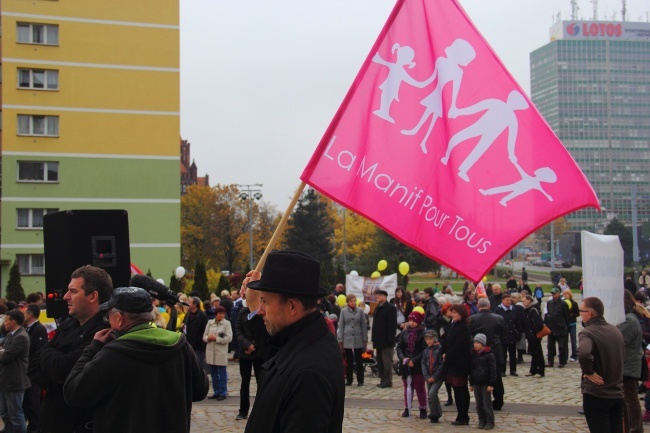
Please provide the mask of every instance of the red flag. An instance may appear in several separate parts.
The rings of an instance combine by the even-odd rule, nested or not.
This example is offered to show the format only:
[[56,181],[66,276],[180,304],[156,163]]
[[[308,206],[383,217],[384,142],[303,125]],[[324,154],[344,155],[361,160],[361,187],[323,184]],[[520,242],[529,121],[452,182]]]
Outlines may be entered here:
[[597,197],[582,172],[520,87],[511,76],[455,0],[399,0],[342,104],[303,173],[301,179],[332,199],[369,219],[409,246],[477,281],[501,258],[532,231],[569,212],[588,206],[598,207]]

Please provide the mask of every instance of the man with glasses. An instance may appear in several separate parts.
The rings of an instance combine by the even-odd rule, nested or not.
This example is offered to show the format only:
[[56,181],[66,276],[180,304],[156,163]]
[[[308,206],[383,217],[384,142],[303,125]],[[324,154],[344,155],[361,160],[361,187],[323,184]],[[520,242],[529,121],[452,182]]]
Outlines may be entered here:
[[112,281],[108,273],[102,269],[88,265],[77,269],[71,275],[71,281],[63,298],[67,302],[69,317],[60,324],[53,339],[30,359],[28,373],[31,381],[47,391],[42,408],[40,431],[44,433],[69,433],[92,432],[92,411],[74,408],[64,402],[63,393],[63,384],[86,346],[90,343],[95,333],[108,327],[99,309],[100,304],[109,300],[113,290]]
[[116,288],[109,301],[101,305],[101,309],[108,312],[108,318],[111,328],[98,331],[93,340],[85,349],[66,381],[64,387],[64,396],[68,404],[92,409],[94,413],[94,433],[125,433],[162,432],[189,433],[192,402],[203,400],[208,392],[208,378],[185,335],[158,328],[152,322],[152,298],[146,290],[134,287]]
[[581,387],[583,396],[583,408],[590,433],[621,433],[623,429],[623,381],[624,341],[621,332],[614,326],[606,322],[604,316],[604,305],[600,299],[593,297],[588,297],[582,301],[579,311],[584,327],[579,336],[578,358],[582,371]]

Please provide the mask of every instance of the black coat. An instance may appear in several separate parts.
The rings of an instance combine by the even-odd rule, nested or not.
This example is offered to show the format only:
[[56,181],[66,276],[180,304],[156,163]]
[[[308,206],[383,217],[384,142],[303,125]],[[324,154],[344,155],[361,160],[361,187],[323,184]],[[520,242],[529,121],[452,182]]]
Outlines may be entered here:
[[374,348],[379,349],[390,348],[395,346],[395,328],[397,320],[397,311],[395,306],[385,301],[383,305],[378,304],[374,311],[374,316],[371,334],[371,339]]
[[489,346],[494,354],[497,360],[506,359],[503,355],[503,348],[500,341],[505,337],[506,329],[505,323],[502,317],[487,310],[480,310],[479,313],[472,315],[469,319],[469,326],[472,337],[479,333],[486,335],[487,341],[487,346]]
[[207,315],[202,310],[197,310],[197,312],[193,314],[188,311],[185,316],[184,321],[184,333],[191,347],[195,350],[204,350],[205,344],[203,341],[203,336],[208,320]]
[[[250,311],[249,307],[244,307],[238,311],[240,312],[235,323],[235,336],[239,345],[240,351],[239,355],[240,359],[245,359],[249,360],[256,359],[260,359],[267,360],[270,356],[272,347],[268,342],[270,335],[266,328],[262,317],[256,314],[252,319],[248,320],[248,315]],[[256,348],[251,354],[246,354],[245,352],[251,344]]]
[[538,310],[534,304],[525,309],[525,319],[524,326],[526,337],[530,339],[537,338],[536,335],[543,327],[543,320]]
[[64,396],[67,403],[74,406],[92,408],[94,412],[94,433],[127,433],[162,432],[189,433],[192,402],[203,400],[208,392],[208,378],[193,350],[188,343],[184,335],[153,327],[149,323],[144,323],[135,326],[119,339],[104,344],[95,339],[87,346],[65,382]]
[[[424,338],[425,329],[421,327],[413,328],[409,326],[399,335],[396,347],[397,354],[400,365],[400,370],[403,377],[415,374],[422,374],[422,364],[421,366],[422,355],[426,345]],[[413,350],[409,350],[408,340],[411,333],[417,333],[416,344],[415,343]],[[408,367],[403,364],[403,360],[407,358],[410,359],[414,365],[413,367]]]
[[494,313],[502,317],[503,317],[506,328],[506,332],[502,340],[502,345],[509,345],[516,344],[519,340],[522,332],[521,313],[518,314],[518,310],[512,305],[510,309],[506,309],[501,303],[496,309]]
[[476,385],[495,386],[497,378],[496,358],[488,346],[485,349],[478,353],[474,350],[472,350],[471,368],[470,372],[469,381],[470,385]]
[[90,431],[81,427],[92,421],[93,417],[92,410],[74,408],[66,404],[63,397],[63,384],[85,348],[92,340],[95,333],[108,327],[100,312],[81,326],[77,319],[69,318],[62,322],[58,328],[52,340],[44,347],[30,358],[28,373],[32,382],[47,390],[41,410],[41,417],[40,428],[42,433],[69,433],[75,430],[79,432]]
[[568,325],[570,321],[569,308],[565,301],[560,298],[556,301],[550,300],[547,303],[547,313],[545,318],[545,322],[552,332],[553,337],[568,335]]
[[28,334],[30,338],[30,349],[29,354],[31,358],[34,354],[47,344],[48,340],[48,334],[46,329],[39,321],[37,321],[27,328],[26,329]]
[[344,411],[345,388],[343,363],[340,349],[335,336],[330,332],[321,313],[313,312],[284,329],[270,339],[270,343],[279,348],[277,354],[263,365],[264,371],[264,379],[258,390],[254,405],[245,429],[245,433],[302,433],[306,431],[318,433],[341,433]]
[[466,322],[452,322],[449,332],[443,346],[442,352],[445,353],[445,366],[447,375],[463,377],[467,377],[470,371],[471,337],[470,330]]
[[0,353],[0,391],[7,392],[13,392],[22,391],[30,387],[30,381],[27,374],[28,360],[30,345],[30,340],[28,335],[23,327],[18,327],[13,334],[9,333],[2,344],[2,350]]

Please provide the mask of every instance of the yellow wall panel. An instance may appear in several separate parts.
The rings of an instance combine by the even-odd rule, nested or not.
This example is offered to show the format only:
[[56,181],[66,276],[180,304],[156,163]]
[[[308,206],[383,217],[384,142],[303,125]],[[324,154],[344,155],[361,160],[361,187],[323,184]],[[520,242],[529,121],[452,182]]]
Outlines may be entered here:
[[[171,68],[179,68],[180,61],[179,30],[142,27],[123,26],[104,24],[70,22],[42,19],[20,18],[4,15],[2,21],[3,33],[2,41],[3,47],[3,57],[86,63]],[[57,24],[59,28],[59,46],[53,46],[33,44],[17,43],[17,22],[48,24]]]
[[120,21],[154,23],[172,25],[179,25],[179,9],[178,0],[114,0],[103,2],[90,2],[86,0],[67,0],[63,1],[49,0],[35,0],[31,1],[21,0],[2,0],[2,11],[10,11],[37,14],[46,14],[58,16],[77,17]]
[[[89,108],[164,111],[169,112],[178,112],[180,105],[179,73],[172,72],[143,71],[73,67],[67,66],[59,67],[26,63],[4,62],[3,67],[3,81],[8,87],[3,103],[11,105],[24,105]],[[59,90],[39,90],[18,88],[18,68],[33,69],[47,69],[58,70]]]
[[[4,151],[83,153],[138,155],[179,156],[180,125],[180,116],[172,116],[92,113],[84,112],[59,112],[5,109],[3,113],[3,123]],[[17,136],[17,114],[59,115],[59,138],[49,137]]]

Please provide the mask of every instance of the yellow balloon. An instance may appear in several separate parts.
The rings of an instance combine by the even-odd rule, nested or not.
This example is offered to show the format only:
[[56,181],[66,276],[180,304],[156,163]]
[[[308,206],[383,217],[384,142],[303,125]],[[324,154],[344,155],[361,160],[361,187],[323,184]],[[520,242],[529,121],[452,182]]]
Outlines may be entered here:
[[386,260],[381,260],[378,262],[377,269],[380,271],[384,271],[387,267],[388,264]]
[[406,262],[401,262],[398,267],[400,274],[404,276],[408,274],[410,269],[409,264]]
[[413,311],[416,311],[422,313],[420,314],[425,314],[425,313],[424,309],[420,306],[417,306],[413,308]]
[[487,280],[487,276],[484,276],[482,280],[484,282],[488,281]]
[[336,302],[339,307],[345,307],[347,303],[346,298],[346,296],[342,294],[341,294],[337,296]]
[[379,278],[381,276],[380,272],[376,271],[375,271],[371,274],[371,278],[376,279],[374,278]]

